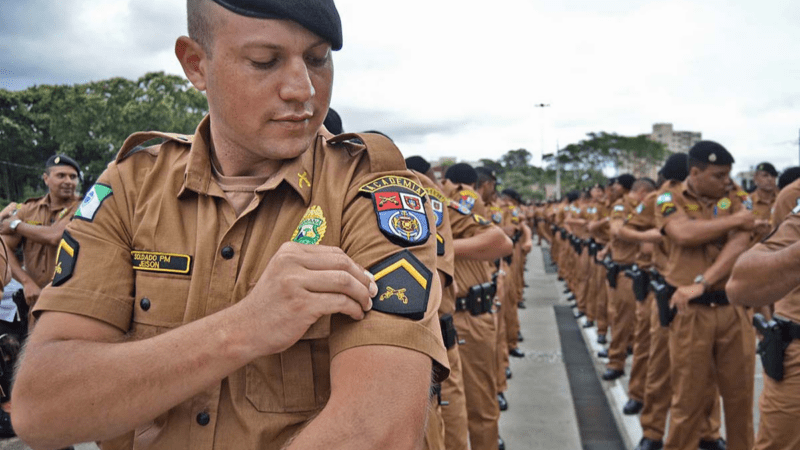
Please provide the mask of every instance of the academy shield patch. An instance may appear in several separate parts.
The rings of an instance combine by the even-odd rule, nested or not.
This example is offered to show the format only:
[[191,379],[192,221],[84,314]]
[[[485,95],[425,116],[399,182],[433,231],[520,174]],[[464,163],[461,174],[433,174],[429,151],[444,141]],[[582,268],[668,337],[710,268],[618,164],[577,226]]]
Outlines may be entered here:
[[87,193],[84,199],[75,214],[74,217],[85,221],[92,222],[97,212],[106,198],[107,198],[113,194],[111,187],[103,184],[97,183]]
[[378,289],[378,293],[373,299],[373,310],[389,314],[397,315],[414,320],[422,319],[427,309],[433,273],[408,250],[404,250],[385,259],[368,270],[374,275]]
[[458,195],[458,202],[462,209],[462,210],[467,211],[465,214],[471,213],[471,212],[475,205],[477,200],[477,195],[475,192],[468,190],[461,190]]
[[454,200],[450,200],[448,204],[449,207],[463,215],[467,215],[470,214],[470,209],[469,209],[462,205],[458,202]]
[[320,206],[310,206],[291,237],[291,241],[308,245],[316,245],[321,241],[325,234],[327,226],[323,212]]
[[394,176],[388,176],[377,179],[360,187],[360,192],[371,196],[379,227],[382,232],[395,244],[403,246],[418,245],[426,242],[430,235],[430,231],[424,205],[426,195],[424,189],[415,182],[407,178]]
[[54,275],[52,283],[53,286],[58,286],[69,280],[73,273],[78,255],[80,245],[69,233],[68,231],[64,231],[63,235],[58,247],[56,257],[56,266],[54,271]]
[[436,220],[436,225],[437,229],[441,225],[443,221],[444,211],[444,205],[450,201],[436,189],[432,188],[425,188],[427,194],[430,201],[431,207],[434,213]]

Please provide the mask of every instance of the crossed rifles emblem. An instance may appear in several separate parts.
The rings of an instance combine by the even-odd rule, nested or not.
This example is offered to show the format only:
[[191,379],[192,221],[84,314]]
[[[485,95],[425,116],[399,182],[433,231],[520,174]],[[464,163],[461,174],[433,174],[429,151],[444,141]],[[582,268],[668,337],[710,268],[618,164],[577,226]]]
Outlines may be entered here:
[[378,206],[381,207],[385,204],[387,203],[391,203],[395,205],[399,206],[399,204],[398,200],[394,197],[382,197],[380,201]]
[[387,286],[386,291],[379,297],[379,301],[383,301],[395,296],[404,304],[408,304],[408,299],[405,293],[407,288],[404,288],[397,290]]

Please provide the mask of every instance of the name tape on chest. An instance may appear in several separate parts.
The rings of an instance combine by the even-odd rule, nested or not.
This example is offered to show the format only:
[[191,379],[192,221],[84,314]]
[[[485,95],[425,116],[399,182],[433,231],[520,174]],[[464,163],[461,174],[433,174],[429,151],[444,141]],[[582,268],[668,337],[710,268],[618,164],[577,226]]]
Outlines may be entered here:
[[386,176],[373,181],[362,186],[359,191],[370,196],[372,200],[378,223],[379,228],[393,243],[403,246],[420,245],[427,241],[430,234],[430,229],[424,207],[426,196],[425,189],[412,180],[397,176]]
[[136,251],[131,251],[132,263],[133,270],[190,275],[191,269],[192,257],[187,255],[168,253],[144,251]]
[[56,287],[61,285],[70,279],[73,274],[80,247],[79,243],[70,235],[68,231],[64,231],[56,253],[56,265],[52,285]]
[[85,221],[92,222],[98,210],[106,199],[113,194],[112,187],[98,183],[97,183],[88,191],[84,199],[75,214],[74,217]]
[[427,309],[433,273],[408,250],[404,250],[385,259],[368,270],[374,275],[378,289],[378,293],[373,299],[373,310],[389,314],[402,316],[414,320],[419,320],[423,318]]

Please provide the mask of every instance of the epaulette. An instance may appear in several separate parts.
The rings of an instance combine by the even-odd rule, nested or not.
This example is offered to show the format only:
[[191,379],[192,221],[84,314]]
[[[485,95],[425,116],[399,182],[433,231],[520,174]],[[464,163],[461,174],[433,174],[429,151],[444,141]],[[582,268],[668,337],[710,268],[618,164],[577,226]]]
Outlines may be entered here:
[[166,133],[153,131],[135,133],[127,138],[120,149],[116,158],[116,162],[120,162],[132,154],[144,149],[139,146],[143,143],[156,138],[162,138],[168,141],[173,141],[188,145],[192,144],[194,136],[172,133]]
[[355,144],[362,144],[365,146],[369,156],[371,172],[382,172],[405,169],[406,165],[402,154],[392,141],[384,136],[372,133],[346,133],[335,136],[327,142],[333,145],[338,146],[346,143]]

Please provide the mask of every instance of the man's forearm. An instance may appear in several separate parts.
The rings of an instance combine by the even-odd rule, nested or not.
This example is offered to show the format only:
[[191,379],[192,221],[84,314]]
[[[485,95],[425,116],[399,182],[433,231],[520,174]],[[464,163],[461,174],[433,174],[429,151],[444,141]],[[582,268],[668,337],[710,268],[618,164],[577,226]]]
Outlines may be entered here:
[[662,238],[657,229],[652,229],[644,231],[638,231],[629,226],[624,226],[618,231],[617,237],[625,241],[636,243],[660,243]]
[[756,307],[768,305],[778,301],[790,292],[800,286],[800,272],[796,269],[800,263],[800,242],[795,242],[794,244],[774,252],[761,249],[752,249],[746,252],[739,258],[734,267],[726,288],[730,301],[737,304]]
[[65,229],[66,229],[66,223],[49,226],[32,225],[27,223],[20,223],[16,229],[16,234],[31,241],[46,245],[50,245],[54,246],[58,245]]
[[713,285],[724,279],[729,275],[738,257],[747,250],[750,240],[750,234],[746,232],[736,232],[727,242],[724,246],[712,265],[703,273],[704,277],[709,284]]
[[454,249],[456,257],[467,259],[492,261],[508,255],[513,252],[513,245],[510,239],[497,226],[491,229],[469,238],[458,239],[454,240]]
[[665,228],[666,234],[679,245],[686,247],[691,247],[701,245],[707,243],[724,236],[739,225],[738,219],[734,216],[729,216],[717,219],[699,219],[695,220],[687,219],[668,223]]
[[[95,342],[84,340],[66,340],[38,341],[36,332],[31,336],[15,386],[14,399],[14,424],[16,432],[33,447],[62,447],[71,443],[109,439],[134,429],[211,386],[246,363],[251,355],[247,355],[235,331],[238,327],[232,312],[235,306],[155,337],[139,341]],[[60,320],[76,320],[74,315],[48,312],[40,318],[36,329],[44,328],[45,321]],[[35,375],[47,373],[46,377]]]
[[35,283],[33,279],[22,267],[19,261],[16,256],[13,252],[9,252],[8,257],[8,263],[11,269],[12,277],[17,280],[20,284],[24,285],[30,283]]

